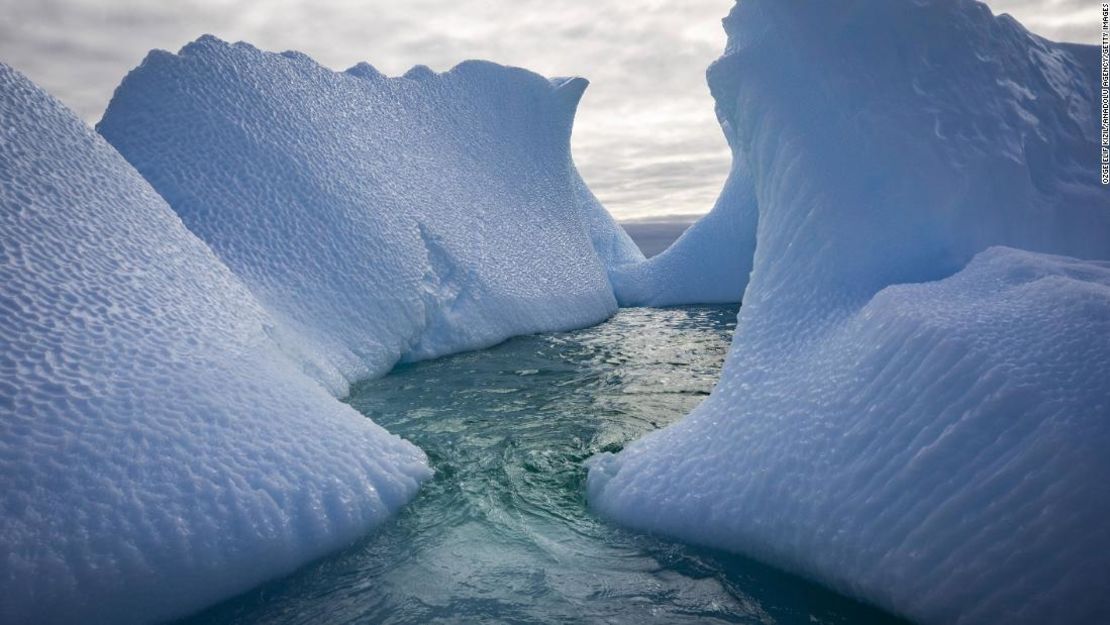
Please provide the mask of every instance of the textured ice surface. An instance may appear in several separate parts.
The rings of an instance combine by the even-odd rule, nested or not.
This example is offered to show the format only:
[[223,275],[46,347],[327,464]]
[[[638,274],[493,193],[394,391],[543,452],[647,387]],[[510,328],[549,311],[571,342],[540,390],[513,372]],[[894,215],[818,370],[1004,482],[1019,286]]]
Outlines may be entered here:
[[757,212],[757,245],[732,350],[715,393],[686,419],[592,465],[589,483],[591,502],[602,513],[630,525],[757,556],[927,623],[1108,622],[1110,575],[1110,460],[1110,215],[1110,198],[1097,182],[1097,51],[1090,47],[1055,44],[1030,34],[1009,17],[996,18],[981,4],[959,0],[823,2],[743,0],[725,20],[729,48],[709,72],[720,120],[749,181],[732,178],[724,193],[741,197],[750,180]]
[[648,437],[618,455],[595,459],[588,484],[597,509],[630,525],[753,555],[928,623],[1106,623],[1108,575],[1110,444],[1110,265],[992,247],[956,276],[938,282],[887,287],[859,311],[817,339],[793,348],[752,355],[738,341],[726,375],[712,397],[679,424]]
[[[1096,149],[1098,51],[1094,47],[1052,43],[1029,33],[1009,16],[993,18],[985,5],[964,0],[832,2],[817,11],[792,0],[770,8],[757,0],[735,10],[725,23],[731,35],[725,56],[709,69],[710,85],[717,102],[717,114],[734,154],[733,172],[714,210],[665,253],[642,264],[625,266],[613,276],[617,298],[625,305],[735,301],[747,283],[758,218],[773,221],[758,228],[781,236],[800,228],[792,244],[781,246],[788,259],[763,256],[766,279],[785,282],[785,276],[771,272],[835,274],[822,281],[837,298],[849,282],[857,300],[889,282],[949,275],[985,246],[1001,243],[1054,251],[1064,239],[1071,251],[1095,255],[1104,248],[1106,194],[1099,190],[1090,154]],[[851,205],[859,223],[815,223],[808,213],[814,205]],[[817,249],[845,257],[853,250],[867,251],[854,263],[866,274],[848,274],[846,263],[830,263]],[[759,204],[775,199],[779,208],[772,214],[751,204],[754,179]],[[794,31],[807,33],[805,43],[785,46]],[[827,33],[807,34],[821,29],[825,19],[831,20]],[[734,269],[730,277],[721,276],[723,266]]]
[[278,336],[289,350],[300,352],[306,368],[340,394],[350,381],[387,370],[400,359],[415,360],[490,345],[517,334],[585,326],[606,319],[616,306],[605,267],[643,259],[632,242],[585,188],[571,161],[569,143],[574,113],[587,82],[580,78],[549,80],[525,70],[469,61],[441,75],[419,66],[398,78],[387,78],[365,63],[338,74],[297,53],[275,54],[205,36],[174,54],[155,51],[123,81],[97,129],[152,183],[193,232],[206,241],[280,321]]
[[238,592],[352,541],[408,499],[428,472],[423,453],[337,401],[281,353],[268,334],[274,324],[248,291],[113,148],[62,106],[10,68],[0,65],[0,415],[0,623],[148,623],[182,614]]

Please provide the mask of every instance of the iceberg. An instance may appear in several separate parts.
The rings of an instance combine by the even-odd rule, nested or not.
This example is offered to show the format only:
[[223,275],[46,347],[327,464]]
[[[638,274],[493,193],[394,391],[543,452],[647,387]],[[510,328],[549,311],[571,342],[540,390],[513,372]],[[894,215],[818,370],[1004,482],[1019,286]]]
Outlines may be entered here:
[[274,338],[276,322],[250,292],[114,149],[60,104],[10,67],[0,68],[0,364],[0,623],[136,623],[175,618],[237,593],[353,541],[409,500],[430,472],[424,454],[335,399],[283,352]]
[[266,53],[244,43],[230,44],[206,35],[174,54],[155,50],[122,82],[97,128],[167,201],[188,227],[213,249],[279,322],[275,337],[314,377],[342,396],[352,381],[383,373],[397,363],[489,346],[516,335],[589,326],[608,318],[617,307],[607,271],[644,258],[584,185],[568,151],[574,115],[588,81],[581,78],[548,79],[522,69],[469,60],[440,75],[421,65],[393,79],[362,63],[342,73],[325,68],[301,53]]
[[[706,243],[677,242],[670,256],[701,259],[754,248],[734,342],[718,385],[706,401],[681,421],[589,463],[588,495],[595,510],[622,524],[754,556],[923,623],[1065,623],[1110,621],[1110,524],[1110,460],[1110,196],[1098,182],[1098,51],[1093,47],[1049,42],[972,0],[790,2],[742,0],[723,22],[729,38],[724,55],[707,72],[720,121],[738,162],[716,209],[744,228],[732,239],[707,228]],[[632,285],[632,300],[699,298],[678,282],[693,269],[690,261],[636,276],[613,283]]]

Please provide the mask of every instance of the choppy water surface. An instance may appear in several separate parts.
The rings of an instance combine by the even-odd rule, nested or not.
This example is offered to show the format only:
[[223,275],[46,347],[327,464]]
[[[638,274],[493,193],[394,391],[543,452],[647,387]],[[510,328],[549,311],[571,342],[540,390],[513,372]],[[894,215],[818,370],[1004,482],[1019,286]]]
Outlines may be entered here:
[[885,623],[890,618],[798,579],[743,559],[630,532],[600,521],[586,509],[583,461],[599,451],[613,451],[644,433],[680,418],[705,398],[716,381],[735,323],[735,307],[691,307],[678,309],[632,309],[595,328],[568,333],[517,338],[492,349],[399,368],[387,377],[356,387],[349,403],[385,427],[426,450],[437,474],[403,512],[359,544],[197,616],[189,623],[544,623]]

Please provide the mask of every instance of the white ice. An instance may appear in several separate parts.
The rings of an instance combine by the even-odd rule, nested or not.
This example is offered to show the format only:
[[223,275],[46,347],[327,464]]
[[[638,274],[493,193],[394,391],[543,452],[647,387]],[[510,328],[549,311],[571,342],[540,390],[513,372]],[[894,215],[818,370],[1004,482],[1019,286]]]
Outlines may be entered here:
[[719,118],[734,155],[733,170],[716,208],[667,251],[647,263],[578,177],[568,150],[573,115],[586,83],[473,61],[439,75],[423,66],[391,79],[362,64],[338,74],[297,53],[273,54],[204,36],[175,55],[156,51],[125,79],[98,129],[124,156],[8,67],[0,70],[0,342],[0,545],[0,620],[8,622],[122,622],[175,617],[247,588],[359,537],[410,497],[428,472],[423,454],[334,400],[356,379],[384,372],[394,364],[492,344],[515,334],[588,325],[623,305],[744,300],[733,348],[715,393],[686,420],[592,463],[587,490],[597,511],[629,525],[756,556],[925,623],[1110,622],[1110,460],[1110,199],[1097,182],[1097,49],[1045,41],[970,0],[743,0],[726,20],[729,48],[709,72]]
[[574,114],[587,82],[580,78],[549,80],[525,70],[472,60],[440,75],[420,66],[397,78],[386,77],[364,63],[338,74],[297,53],[275,54],[205,36],[175,54],[155,51],[123,81],[97,129],[123,154],[280,321],[275,333],[288,351],[297,352],[306,369],[340,395],[351,381],[385,372],[400,360],[417,360],[492,345],[514,335],[582,327],[604,320],[617,309],[606,269],[643,259],[632,242],[586,189],[571,160],[569,145]]
[[[1098,181],[1098,51],[1092,47],[1052,43],[968,0],[822,2],[743,0],[725,20],[729,47],[708,73],[719,116],[738,163],[712,219],[755,228],[729,239],[710,230],[701,237],[732,249],[685,250],[681,240],[668,255],[723,256],[755,246],[751,265],[735,262],[737,274],[750,274],[732,350],[713,395],[683,421],[592,463],[587,489],[594,508],[621,523],[759,557],[923,623],[1110,623],[1110,488],[1110,196]],[[679,263],[661,275],[641,274],[634,301],[699,299],[681,283],[696,266]]]
[[406,502],[429,473],[424,454],[340,402],[284,355],[271,337],[275,323],[245,287],[181,221],[140,175],[108,144],[60,104],[6,65],[0,69],[0,402],[0,623],[150,623],[182,615],[237,593],[353,541]]

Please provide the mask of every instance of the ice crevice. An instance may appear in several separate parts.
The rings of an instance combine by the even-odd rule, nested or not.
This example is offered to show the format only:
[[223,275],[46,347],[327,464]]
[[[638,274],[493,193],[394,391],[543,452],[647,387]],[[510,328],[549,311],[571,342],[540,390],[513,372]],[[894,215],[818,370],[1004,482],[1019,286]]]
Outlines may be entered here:
[[467,271],[454,259],[440,242],[421,224],[418,228],[426,256],[426,268],[420,287],[424,304],[424,324],[417,330],[417,334],[401,357],[400,362],[409,362],[426,358],[429,349],[423,345],[433,344],[454,332],[465,331],[465,314],[460,303],[468,296],[465,286],[470,280],[458,277]]

